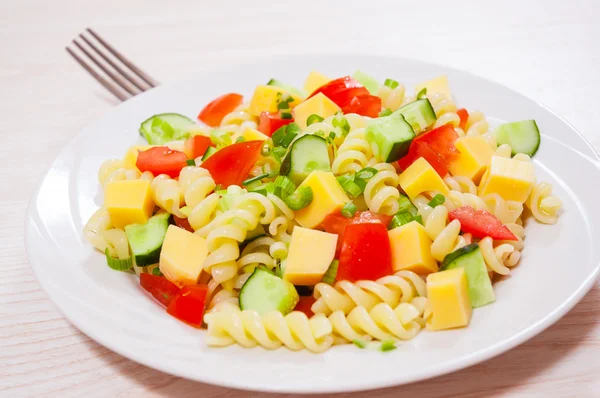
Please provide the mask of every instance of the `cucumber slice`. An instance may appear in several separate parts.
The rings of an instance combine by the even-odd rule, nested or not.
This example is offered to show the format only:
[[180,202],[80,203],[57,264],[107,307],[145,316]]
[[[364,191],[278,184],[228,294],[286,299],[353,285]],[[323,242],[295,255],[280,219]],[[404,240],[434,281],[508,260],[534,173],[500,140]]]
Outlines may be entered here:
[[161,145],[167,142],[175,140],[187,139],[191,134],[185,130],[196,123],[186,116],[174,113],[165,113],[152,116],[143,122],[140,127],[140,133],[150,145]]
[[473,308],[484,306],[495,301],[495,294],[489,276],[486,265],[477,243],[473,243],[457,250],[447,255],[443,261],[440,270],[452,269],[459,267],[464,268],[467,279],[469,291],[469,298]]
[[368,121],[366,137],[368,141],[376,143],[379,151],[379,157],[383,159],[388,163],[393,162],[401,158],[407,154],[411,143],[415,135],[411,126],[400,113],[394,113],[389,116],[372,119]]
[[437,119],[435,112],[429,100],[427,99],[421,99],[405,105],[394,112],[395,113],[402,114],[407,122],[411,125],[415,133],[419,134],[434,124]]
[[496,131],[496,139],[498,144],[508,144],[511,148],[513,156],[519,153],[523,153],[532,156],[536,153],[539,147],[541,139],[539,129],[535,120],[524,120],[515,122],[507,123],[500,125]]
[[308,175],[314,170],[331,171],[328,147],[325,138],[315,135],[307,134],[294,141],[287,155],[282,162],[280,172],[283,175],[287,175],[297,186],[301,184]]
[[302,98],[306,98],[307,94],[302,90],[276,79],[272,79],[266,84],[268,85],[278,87],[290,93],[300,97]]
[[215,147],[209,146],[203,156],[201,160],[204,161],[217,152],[217,149]]
[[153,264],[158,263],[162,246],[169,224],[170,214],[166,213],[162,213],[154,216],[149,219],[146,224],[133,224],[125,227],[125,231],[131,251],[135,259],[137,266],[142,267]]
[[380,83],[373,77],[359,70],[358,70],[351,76],[356,80],[364,86],[368,90],[371,95],[377,95],[380,85]]
[[282,279],[263,267],[257,267],[241,288],[239,298],[239,303],[242,310],[256,310],[260,315],[264,315],[272,311],[278,311],[285,315],[292,312],[299,300],[299,296],[294,285],[289,282]]

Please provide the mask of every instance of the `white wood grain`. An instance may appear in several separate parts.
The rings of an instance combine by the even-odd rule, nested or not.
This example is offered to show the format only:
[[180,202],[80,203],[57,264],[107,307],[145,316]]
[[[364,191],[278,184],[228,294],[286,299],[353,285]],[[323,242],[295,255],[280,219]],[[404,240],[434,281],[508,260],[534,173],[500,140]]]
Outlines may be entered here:
[[[71,60],[62,48],[84,28],[90,25],[160,81],[177,79],[246,58],[289,53],[359,53],[403,56],[460,68],[509,86],[549,106],[567,119],[600,150],[598,93],[600,89],[599,7],[598,1],[482,1],[478,2],[431,0],[427,2],[374,1],[235,1],[221,2],[137,0],[126,1],[30,0],[3,0],[0,4],[0,110],[0,182],[0,378],[0,396],[71,396],[162,397],[181,396],[226,397],[257,397],[263,394],[236,391],[183,380],[136,364],[97,344],[69,324],[41,291],[30,270],[23,244],[23,220],[29,197],[52,159],[76,132],[114,106],[117,102]],[[457,373],[412,385],[370,392],[371,396],[467,397],[494,396],[543,397],[555,396],[600,397],[600,308],[600,290],[597,286],[569,315],[531,341],[499,357]],[[365,393],[340,395],[357,398]]]

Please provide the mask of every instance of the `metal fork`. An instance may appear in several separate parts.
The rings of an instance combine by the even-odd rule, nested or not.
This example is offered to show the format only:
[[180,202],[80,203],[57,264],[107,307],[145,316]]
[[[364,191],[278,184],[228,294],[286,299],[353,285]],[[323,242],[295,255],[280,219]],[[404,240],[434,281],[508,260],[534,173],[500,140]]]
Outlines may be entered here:
[[135,65],[91,29],[87,27],[86,31],[96,42],[82,34],[72,41],[76,48],[88,58],[96,68],[103,72],[105,76],[101,74],[72,49],[68,45],[65,50],[89,73],[101,84],[121,101],[125,101],[130,98],[158,85],[159,83]]

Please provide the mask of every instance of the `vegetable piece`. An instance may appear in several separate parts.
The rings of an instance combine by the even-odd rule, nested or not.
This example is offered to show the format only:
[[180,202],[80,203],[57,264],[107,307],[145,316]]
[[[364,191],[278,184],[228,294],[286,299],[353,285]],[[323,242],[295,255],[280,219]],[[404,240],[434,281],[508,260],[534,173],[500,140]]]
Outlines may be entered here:
[[373,118],[377,118],[382,107],[382,102],[380,97],[372,95],[358,95],[351,99],[349,103],[348,103],[342,107],[342,112],[346,114],[353,113]]
[[444,260],[441,266],[441,270],[452,269],[460,267],[464,269],[466,274],[470,301],[473,308],[477,308],[486,305],[495,301],[495,295],[485,262],[480,250],[478,243],[473,243],[457,250],[447,255]]
[[211,146],[209,147],[208,147],[201,160],[204,161],[206,160],[215,153],[217,152],[217,149],[215,147]]
[[346,203],[350,201],[348,197],[336,180],[335,176],[330,172],[315,170],[306,178],[299,188],[304,187],[310,187],[313,194],[313,199],[310,205],[296,212],[296,220],[302,227],[309,228],[313,228],[320,224],[327,215],[337,211]]
[[170,141],[184,139],[189,137],[187,129],[195,124],[194,121],[187,117],[176,113],[165,113],[161,114],[155,115],[142,122],[139,130],[141,136],[145,138],[148,143],[152,145],[161,145]]
[[297,139],[292,145],[287,155],[282,162],[280,172],[282,175],[286,175],[297,185],[301,184],[307,177],[310,173],[316,170],[327,171],[331,170],[329,154],[326,140],[320,136],[308,134]]
[[220,125],[224,116],[234,111],[238,106],[242,104],[243,96],[236,93],[229,93],[221,96],[212,101],[204,107],[198,116],[198,119],[204,123],[212,127],[216,127]]
[[523,153],[533,157],[538,149],[541,141],[539,128],[534,120],[524,120],[515,122],[507,123],[500,125],[496,131],[496,138],[499,145],[504,144],[508,144],[511,148],[511,154],[513,156],[519,153]]
[[391,252],[390,243],[386,226],[381,223],[362,223],[358,224],[350,224],[345,227],[342,249],[340,254],[338,271],[336,280],[347,280],[352,282],[360,280],[374,280],[393,273],[391,258]]
[[433,208],[443,204],[445,202],[445,198],[444,196],[440,194],[436,194],[430,201],[427,205]]
[[393,216],[391,222],[390,220],[389,228],[392,229],[402,226],[411,222],[414,220],[414,216],[410,213],[406,211],[404,212],[399,212],[397,213]]
[[325,119],[317,114],[312,114],[307,118],[306,125],[309,126],[312,124],[321,122]]
[[449,217],[450,221],[459,220],[461,224],[461,230],[465,233],[471,233],[473,237],[480,238],[484,238],[488,236],[495,240],[518,240],[516,236],[494,215],[485,210],[476,210],[469,206],[463,206],[449,212]]
[[176,226],[185,230],[193,233],[194,231],[189,222],[187,218],[181,218],[174,215],[173,214],[173,219],[174,223]]
[[395,344],[395,341],[391,340],[387,340],[382,342],[380,347],[380,351],[384,352],[391,351],[397,348]]
[[315,90],[309,97],[310,98],[315,96],[319,93],[323,94],[340,107],[344,112],[344,107],[353,99],[358,96],[369,96],[369,91],[357,81],[349,76],[345,76],[331,81]]
[[330,78],[316,71],[312,71],[308,76],[304,84],[304,91],[307,93],[311,93],[320,87],[332,80]]
[[367,121],[367,129],[366,136],[367,140],[375,143],[377,147],[378,151],[377,157],[382,159],[387,162],[393,162],[401,158],[406,155],[408,151],[415,134],[411,126],[405,120],[401,114],[393,114],[389,116],[374,119]]
[[404,212],[406,211],[412,214],[413,216],[417,214],[417,209],[416,207],[410,200],[407,196],[401,194],[400,199],[399,197],[398,203],[399,207],[398,212]]
[[132,254],[135,258],[136,265],[142,267],[158,263],[160,258],[160,254],[162,246],[167,230],[169,223],[170,213],[162,213],[154,216],[149,219],[147,223],[143,224],[132,224],[125,227],[125,231]]
[[459,128],[463,130],[465,130],[467,122],[468,122],[469,114],[467,110],[468,109],[462,108],[460,109],[458,109],[457,112],[456,112],[460,119]]
[[427,295],[429,308],[432,314],[426,325],[428,330],[441,330],[467,326],[470,321],[472,313],[472,308],[469,296],[467,279],[465,270],[461,268],[432,273],[427,276]]
[[418,100],[420,100],[426,98],[427,94],[427,88],[425,87],[418,92],[416,96]]
[[133,262],[131,257],[124,259],[115,258],[111,256],[108,247],[105,251],[105,255],[107,262],[108,266],[112,269],[118,271],[126,271],[131,270],[133,266]]
[[416,134],[420,134],[421,133],[433,125],[437,119],[435,112],[429,100],[427,99],[420,99],[403,106],[394,112],[403,115],[405,119],[411,126]]
[[412,221],[402,226],[393,229],[388,232],[392,253],[392,263],[393,271],[396,272],[403,270],[407,270],[424,275],[438,271],[438,266],[436,261],[431,254],[431,247],[432,241],[428,235],[424,227],[416,221]]
[[420,141],[415,141],[411,146],[408,155],[398,161],[398,165],[401,170],[405,170],[413,163],[420,158],[423,158],[426,162],[430,164],[438,175],[444,177],[448,174],[448,166],[444,158],[438,153],[433,150],[427,143]]
[[526,201],[530,194],[535,184],[535,171],[532,162],[506,158],[499,156],[493,156],[491,162],[490,166],[485,176],[481,180],[479,188],[479,196],[484,197],[490,194],[496,193],[506,200],[518,201],[522,203]]
[[445,196],[449,195],[449,190],[444,181],[429,163],[423,158],[419,158],[399,175],[399,185],[412,201],[421,193],[427,191],[434,191],[439,192]]
[[202,163],[202,167],[209,171],[216,184],[220,185],[225,188],[231,185],[240,185],[244,180],[260,156],[260,152],[264,141],[245,141],[247,142],[236,143],[223,148],[219,150]]
[[268,85],[278,87],[299,97],[300,98],[305,98],[307,94],[307,93],[293,86],[276,79],[272,79],[266,84]]
[[367,343],[365,341],[356,339],[351,342],[356,346],[361,349],[365,349],[367,347]]
[[[322,283],[326,283],[332,285],[335,283],[339,265],[339,260],[333,260],[329,267],[323,276],[322,280],[321,281]],[[339,242],[339,238],[338,236],[338,240]]]
[[351,76],[356,80],[364,86],[368,90],[371,95],[377,95],[380,84],[377,79],[359,70],[358,70]]
[[[293,230],[284,272],[282,278],[296,285],[314,285],[320,282],[332,262],[334,258],[338,236],[334,234],[297,226]],[[310,253],[309,257],[306,253]]]
[[341,212],[342,216],[346,218],[351,218],[356,214],[357,210],[356,206],[351,202],[348,202],[342,207]]
[[387,108],[383,110],[378,114],[378,117],[383,117],[391,115],[393,112],[388,108]]
[[387,78],[383,84],[391,89],[395,89],[399,84],[399,82],[393,79]]
[[248,186],[254,183],[259,182],[263,179],[269,177],[269,175],[268,173],[264,173],[264,174],[259,175],[248,179],[243,181],[241,185],[244,186]]
[[303,186],[296,189],[294,193],[288,196],[284,196],[283,199],[286,205],[292,210],[296,211],[304,208],[310,205],[313,199],[313,193],[311,187]]
[[334,102],[322,93],[318,93],[318,94],[308,99],[297,106],[294,110],[294,116],[299,126],[303,129],[308,126],[308,119],[313,115],[317,115],[323,118],[326,118],[332,116],[341,111],[341,108]]
[[267,112],[274,113],[279,111],[279,105],[282,101],[286,102],[289,108],[287,109],[292,109],[301,102],[299,97],[281,88],[267,85],[262,85],[256,87],[249,106],[248,112],[254,116],[258,116],[263,112]]
[[354,176],[350,175],[337,176],[337,180],[340,185],[350,198],[357,198],[361,193],[365,190],[355,182]]
[[[299,300],[299,296],[293,284],[288,281],[278,277],[264,267],[257,267],[242,287],[240,291],[239,298],[240,308],[243,310],[256,310],[260,315],[264,315],[272,311],[278,311],[285,315],[293,310]],[[286,273],[288,267],[286,260]]]
[[151,215],[154,208],[150,186],[150,182],[146,180],[123,180],[119,181],[110,181],[105,185],[104,200],[104,204],[109,214],[112,225],[116,228],[123,228],[130,224],[145,224]]
[[211,146],[211,142],[210,138],[205,136],[200,135],[196,135],[187,139],[184,144],[184,152],[189,159],[195,159],[199,157],[204,155],[209,146]]
[[139,153],[136,163],[136,167],[142,172],[148,171],[155,175],[165,174],[172,178],[178,177],[181,169],[187,165],[187,156],[182,152],[173,150],[165,146],[161,146],[157,147],[153,147],[145,151]]
[[314,297],[310,296],[301,296],[300,295],[299,300],[294,309],[294,311],[298,311],[302,312],[309,318],[311,318],[314,314],[311,308],[313,304],[314,304],[316,300]]
[[148,292],[165,307],[169,305],[174,296],[179,292],[180,288],[162,276],[157,276],[146,273],[140,273],[140,284],[142,288]]
[[460,138],[455,145],[460,154],[456,158],[449,162],[449,170],[453,176],[463,176],[472,180],[475,184],[479,184],[482,176],[491,164],[492,158],[495,154],[486,140],[480,136],[470,136]]
[[193,285],[189,286],[184,286],[173,298],[170,302],[167,308],[167,312],[174,317],[194,327],[200,328],[202,324],[208,288],[206,285]]
[[285,151],[301,131],[297,123],[290,123],[289,125],[283,126],[276,131],[271,137],[274,145],[273,152],[275,153],[277,147],[281,147],[284,149],[281,155],[285,154]]
[[284,126],[295,121],[292,119],[282,119],[279,113],[262,112],[260,115],[260,122],[259,120],[258,130],[269,137],[271,137],[275,131]]
[[204,238],[173,225],[170,225],[167,230],[160,255],[159,266],[161,271],[169,281],[181,286],[188,284],[196,284],[203,268],[204,261],[208,255],[208,247]]

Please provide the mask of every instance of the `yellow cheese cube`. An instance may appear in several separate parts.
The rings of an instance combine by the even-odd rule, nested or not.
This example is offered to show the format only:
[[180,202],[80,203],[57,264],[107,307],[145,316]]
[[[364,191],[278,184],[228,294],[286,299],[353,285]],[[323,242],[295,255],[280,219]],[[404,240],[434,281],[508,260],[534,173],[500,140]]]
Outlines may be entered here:
[[431,274],[427,278],[427,290],[428,304],[432,314],[427,324],[428,330],[442,330],[466,326],[470,321],[472,312],[472,308],[468,293],[468,287],[466,275],[464,268],[453,269]]
[[482,180],[479,189],[479,196],[484,196],[495,193],[499,194],[503,199],[517,201],[522,203],[526,201],[535,183],[535,173],[533,164],[529,162],[497,156],[493,156],[490,167],[485,176]]
[[247,127],[244,131],[243,131],[241,135],[245,140],[250,141],[257,140],[264,141],[268,139],[269,137],[264,134],[256,129]]
[[296,226],[293,231],[288,254],[285,264],[283,279],[288,281],[295,285],[314,285],[320,281],[334,258],[335,254],[338,235]]
[[317,89],[327,83],[331,81],[331,79],[324,75],[316,71],[312,71],[308,76],[304,84],[304,91],[309,95]]
[[138,155],[140,151],[144,151],[153,147],[152,145],[138,146],[137,145],[129,148],[124,157],[123,160],[124,167],[128,169],[136,169],[136,164]]
[[110,216],[111,224],[117,228],[123,228],[127,225],[132,224],[145,224],[151,215],[154,208],[154,204],[151,195],[150,182],[146,180],[123,180],[108,182],[105,187],[105,191],[104,204]]
[[307,128],[307,118],[313,114],[316,114],[324,118],[334,115],[342,109],[322,93],[320,93],[299,104],[294,110],[294,119],[301,129]]
[[197,284],[198,280],[203,269],[203,264],[208,254],[208,247],[204,238],[171,224],[168,228],[162,247],[160,255],[159,266],[160,270],[168,280],[180,286],[193,284]]
[[466,177],[470,179],[476,184],[478,184],[482,176],[491,163],[494,152],[484,138],[477,136],[471,137],[463,137],[457,140],[455,144],[460,153],[449,165],[449,169],[452,175]]
[[391,246],[393,271],[408,270],[420,274],[427,274],[438,271],[438,264],[431,254],[431,246],[432,242],[422,225],[415,221],[393,229],[388,232]]
[[274,86],[262,85],[257,87],[250,102],[249,113],[255,116],[259,116],[263,112],[277,112],[278,110],[277,106],[285,96],[290,95],[294,100],[288,103],[291,109],[302,101],[297,97],[281,88]]
[[452,98],[452,94],[449,85],[448,80],[446,74],[441,76],[437,77],[430,80],[417,85],[415,88],[415,93],[417,93],[423,89],[423,88],[427,88],[427,95],[437,94],[436,93],[445,95],[449,98]]
[[329,172],[315,170],[309,174],[300,186],[306,186],[311,188],[313,193],[313,200],[308,206],[296,212],[296,220],[302,227],[309,228],[313,228],[319,225],[327,215],[339,209],[350,200],[342,188],[337,181],[333,173]]
[[399,179],[399,184],[411,200],[420,194],[427,191],[436,191],[446,196],[449,194],[449,190],[442,178],[437,173],[433,167],[423,158],[419,158],[400,174]]

